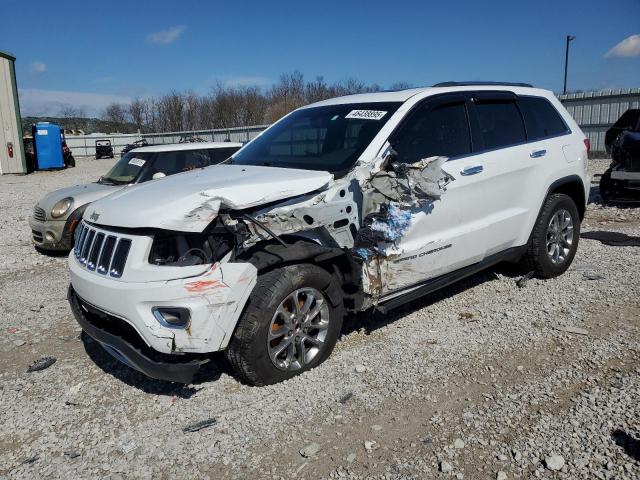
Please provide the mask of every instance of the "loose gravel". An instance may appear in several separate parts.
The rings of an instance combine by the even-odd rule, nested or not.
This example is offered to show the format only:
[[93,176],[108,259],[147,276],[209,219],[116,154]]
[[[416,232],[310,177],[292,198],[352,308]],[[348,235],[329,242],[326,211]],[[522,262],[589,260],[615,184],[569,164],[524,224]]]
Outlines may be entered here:
[[[45,256],[32,249],[27,219],[38,197],[56,188],[97,179],[113,161],[80,159],[75,170],[0,177],[2,261],[0,265],[0,401],[0,477],[15,478],[324,478],[640,478],[640,297],[640,248],[631,246],[615,247],[583,237],[574,264],[564,276],[544,281],[533,278],[516,285],[523,274],[503,265],[385,315],[367,312],[347,319],[342,338],[331,357],[320,367],[279,385],[253,389],[238,382],[222,361],[195,385],[179,386],[150,380],[113,360],[98,345],[81,335],[65,300],[69,278],[64,256]],[[606,206],[600,204],[596,177],[582,231],[618,232],[640,237],[640,209],[628,205]],[[49,355],[58,360],[44,370],[27,373],[28,366]],[[609,163],[603,159],[589,162],[592,173],[602,173]]]

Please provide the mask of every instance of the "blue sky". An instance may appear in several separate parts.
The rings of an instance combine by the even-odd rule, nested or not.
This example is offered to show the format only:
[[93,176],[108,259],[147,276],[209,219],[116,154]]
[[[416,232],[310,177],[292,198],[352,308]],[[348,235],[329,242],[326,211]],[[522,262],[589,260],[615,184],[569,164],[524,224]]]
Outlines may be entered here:
[[[462,0],[454,1],[276,1],[177,2],[161,0],[147,3],[128,1],[91,2],[70,0],[59,2],[0,0],[0,10],[6,20],[0,30],[0,49],[17,55],[16,67],[23,114],[55,114],[63,103],[82,105],[91,115],[99,112],[107,103],[186,89],[206,94],[214,83],[269,85],[282,73],[299,70],[309,79],[321,74],[330,82],[353,76],[367,82],[387,86],[400,80],[419,86],[446,80],[497,80],[524,81],[559,92],[562,87],[565,34],[577,35],[571,46],[569,89],[590,89],[640,87],[640,35],[640,8],[640,0],[493,1]],[[605,57],[612,48],[631,36],[627,42]]]

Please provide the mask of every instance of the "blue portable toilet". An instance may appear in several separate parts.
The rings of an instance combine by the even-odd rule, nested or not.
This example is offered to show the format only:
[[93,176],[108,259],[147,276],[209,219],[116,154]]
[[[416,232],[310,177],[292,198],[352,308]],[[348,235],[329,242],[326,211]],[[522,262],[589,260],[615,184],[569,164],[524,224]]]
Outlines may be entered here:
[[33,126],[33,136],[38,169],[40,170],[64,168],[64,162],[63,157],[61,131],[59,126],[55,124],[47,122],[40,122]]

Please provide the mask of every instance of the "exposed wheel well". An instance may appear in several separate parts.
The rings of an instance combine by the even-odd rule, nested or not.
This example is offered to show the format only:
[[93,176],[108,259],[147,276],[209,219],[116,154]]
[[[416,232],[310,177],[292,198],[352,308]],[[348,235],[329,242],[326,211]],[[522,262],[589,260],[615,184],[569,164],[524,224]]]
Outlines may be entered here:
[[331,274],[336,276],[343,290],[345,307],[350,310],[356,308],[358,303],[362,301],[360,269],[348,252],[342,249],[320,245],[310,240],[304,240],[297,237],[282,236],[281,238],[287,243],[286,247],[278,243],[269,241],[258,244],[241,255],[238,258],[253,264],[258,270],[259,274],[263,274],[271,270],[287,265],[303,263],[311,263],[326,270]]
[[585,219],[584,218],[586,207],[586,203],[584,186],[581,179],[577,175],[559,180],[552,185],[549,190],[547,196],[557,193],[564,194],[572,198],[576,205],[581,220]]

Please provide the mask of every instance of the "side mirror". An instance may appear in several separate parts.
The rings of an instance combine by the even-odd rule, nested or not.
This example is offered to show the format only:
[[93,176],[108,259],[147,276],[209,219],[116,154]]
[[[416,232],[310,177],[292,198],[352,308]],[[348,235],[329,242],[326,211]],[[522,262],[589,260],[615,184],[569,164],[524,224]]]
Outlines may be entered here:
[[166,174],[162,172],[157,172],[152,176],[152,180],[160,179],[161,178],[166,177]]
[[389,171],[393,170],[393,164],[397,163],[398,157],[398,153],[394,150],[393,146],[390,146],[384,161],[384,167],[383,165],[384,170]]

